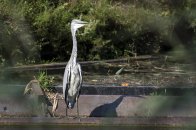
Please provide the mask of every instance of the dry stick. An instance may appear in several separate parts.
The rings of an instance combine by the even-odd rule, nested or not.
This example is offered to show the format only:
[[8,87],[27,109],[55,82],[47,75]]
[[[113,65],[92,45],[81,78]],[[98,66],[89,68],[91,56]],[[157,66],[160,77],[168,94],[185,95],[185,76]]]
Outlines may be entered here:
[[54,99],[52,109],[53,117],[54,115],[54,114],[58,106],[58,98],[57,97],[58,93],[56,93],[54,97]]

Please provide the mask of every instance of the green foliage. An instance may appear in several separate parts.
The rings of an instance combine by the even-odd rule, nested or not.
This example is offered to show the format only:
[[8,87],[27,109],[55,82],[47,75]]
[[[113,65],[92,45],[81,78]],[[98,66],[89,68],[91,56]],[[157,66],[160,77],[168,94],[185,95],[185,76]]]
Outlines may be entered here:
[[[194,35],[196,30],[195,0],[181,0],[177,1],[173,0],[151,0],[147,1],[139,0],[133,0],[129,1],[123,0],[114,1],[110,0],[83,0],[71,2],[58,0],[17,0],[13,2],[12,0],[0,0],[1,4],[0,13],[1,25],[3,29],[2,33],[5,38],[0,44],[0,48],[10,48],[6,51],[12,55],[5,54],[0,50],[3,57],[6,60],[14,56],[21,58],[15,58],[14,64],[22,62],[33,61],[32,63],[40,61],[40,57],[44,60],[64,61],[68,59],[70,55],[72,46],[72,42],[70,30],[70,23],[72,19],[80,18],[90,23],[87,26],[79,30],[77,34],[79,52],[78,57],[81,60],[92,60],[107,59],[144,54],[156,54],[166,50],[164,50],[164,46],[169,46],[173,47],[177,44],[187,44],[187,42],[195,43],[196,39]],[[18,37],[25,37],[24,32],[29,32],[31,45],[27,45],[27,41],[19,39]],[[187,30],[193,30],[192,37],[185,38],[179,32],[185,31]],[[24,45],[29,50],[21,49],[21,41]],[[18,39],[18,43],[13,45],[13,41],[17,41],[14,39]],[[27,24],[28,29],[21,25]],[[47,59],[41,57],[46,54]],[[185,23],[179,23],[183,19]],[[49,45],[51,49],[42,49],[44,48],[48,48]],[[35,51],[36,50],[40,51],[40,54]],[[190,41],[182,39],[191,39]],[[12,44],[12,48],[8,46]],[[179,28],[178,30],[174,28]]]
[[41,87],[44,91],[49,91],[52,89],[50,88],[54,82],[54,77],[53,76],[49,76],[48,77],[47,72],[43,71],[40,71],[37,76],[36,78],[39,82]]
[[[22,8],[22,1],[14,1],[14,2],[10,0],[0,0],[0,29],[1,27],[0,36],[0,54],[5,61],[4,60],[4,65],[15,65],[19,64],[24,63],[24,62],[29,63],[37,62],[39,57],[37,52],[38,48],[33,39],[33,37],[31,33],[30,28],[28,28],[28,23],[26,23],[25,19],[23,16],[23,12],[21,6]],[[30,62],[26,62],[27,61],[28,61]]]

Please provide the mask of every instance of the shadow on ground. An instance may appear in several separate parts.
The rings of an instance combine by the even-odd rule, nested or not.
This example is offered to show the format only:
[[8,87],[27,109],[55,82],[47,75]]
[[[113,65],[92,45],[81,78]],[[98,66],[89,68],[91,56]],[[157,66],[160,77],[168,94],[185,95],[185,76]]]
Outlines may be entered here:
[[90,117],[117,117],[117,113],[116,110],[119,105],[122,101],[125,96],[123,95],[121,96],[113,102],[112,103],[108,103],[97,107],[90,113]]

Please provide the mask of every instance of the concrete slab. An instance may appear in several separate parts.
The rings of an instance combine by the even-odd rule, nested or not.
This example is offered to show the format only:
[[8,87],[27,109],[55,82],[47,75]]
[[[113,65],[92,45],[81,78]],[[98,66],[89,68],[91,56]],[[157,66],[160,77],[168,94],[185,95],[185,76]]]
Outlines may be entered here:
[[[47,112],[46,98],[43,91],[42,90],[39,85],[39,82],[36,80],[31,80],[27,85],[25,89],[23,87],[22,91],[20,87],[20,89],[11,87],[9,89],[7,88],[3,89],[4,93],[4,95],[2,96],[0,96],[0,116],[2,117],[6,116],[10,117],[11,116],[15,117],[22,116],[24,117],[29,116],[45,116],[46,110]],[[10,92],[10,90],[12,90],[15,92]]]
[[[110,93],[110,89],[112,91],[116,90],[117,93],[99,95],[99,93],[102,93],[105,88],[102,90],[95,90],[97,92],[94,96],[91,92],[86,95],[81,95],[79,99],[79,115],[82,117],[143,117],[154,117],[158,116],[165,117],[196,117],[196,98],[195,94],[187,93],[180,96],[156,96],[156,93],[149,96],[140,96],[137,90],[143,91],[147,90],[144,88],[139,89],[133,88],[129,90],[123,88],[123,91],[119,90],[122,88],[107,87],[107,92]],[[38,82],[30,82],[29,86],[31,86],[32,92],[30,95],[26,96],[23,95],[23,92],[19,91],[15,92],[15,88],[13,93],[12,91],[8,94],[0,97],[0,116],[46,116],[53,115],[59,117],[65,116],[65,110],[66,106],[61,93],[58,94],[57,103],[57,107],[56,111],[52,111],[53,98],[49,100],[51,101],[47,103],[45,99],[46,97],[40,88]],[[68,110],[68,115],[72,116],[76,116],[76,107],[72,110]],[[136,94],[125,95],[126,90],[136,92]],[[49,107],[49,111],[47,109],[46,103]],[[154,89],[146,89],[148,90],[152,90]],[[45,114],[49,113],[49,115]],[[9,89],[10,90],[14,89]]]
[[[196,98],[191,96],[158,96],[133,96],[113,95],[81,95],[79,99],[79,114],[80,116],[89,117],[87,116],[94,117],[152,117],[156,116],[169,117],[196,117],[196,109],[195,111],[196,105]],[[58,107],[56,111],[55,110],[54,115],[59,116],[65,116],[65,104],[63,99],[59,99],[58,102]],[[68,115],[72,116],[76,116],[76,106],[73,110],[68,110]]]
[[[81,95],[79,99],[79,115],[82,117],[139,117],[178,117],[196,117],[196,97],[192,97],[184,96],[185,97],[177,96],[132,96],[112,95],[106,96],[108,95]],[[43,110],[43,104],[38,103],[36,99],[18,100],[10,99],[4,100],[0,100],[0,117],[7,116],[46,116]],[[54,115],[58,117],[62,117],[65,116],[65,104],[63,99],[58,99],[58,105]],[[75,108],[71,110],[68,110],[68,116],[76,116],[76,105]],[[49,106],[50,113],[52,113],[52,106]]]

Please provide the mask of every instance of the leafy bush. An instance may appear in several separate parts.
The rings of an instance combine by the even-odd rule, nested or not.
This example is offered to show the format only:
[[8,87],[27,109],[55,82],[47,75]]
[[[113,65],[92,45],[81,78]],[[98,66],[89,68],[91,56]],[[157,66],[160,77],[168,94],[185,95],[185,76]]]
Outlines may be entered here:
[[17,3],[11,3],[14,1],[8,0],[1,0],[0,3],[0,29],[1,27],[0,36],[0,55],[1,55],[3,59],[5,59],[4,65],[13,65],[23,63],[28,61],[28,63],[32,63],[38,61],[38,58],[37,47],[34,41],[27,23],[26,22],[22,14],[23,14],[22,10],[17,6],[23,4],[20,2],[16,4]]
[[39,82],[41,88],[45,91],[51,91],[52,88],[50,87],[53,85],[54,81],[54,77],[53,76],[49,76],[48,77],[47,72],[43,71],[40,71],[36,78],[37,78],[37,79]]
[[[79,60],[90,60],[109,59],[128,56],[144,54],[156,54],[162,51],[166,51],[165,47],[171,48],[180,42],[181,44],[185,44],[188,42],[195,44],[195,29],[196,25],[195,16],[195,0],[180,0],[176,2],[175,0],[163,0],[159,1],[155,0],[146,1],[140,0],[130,0],[132,1],[122,0],[115,1],[109,0],[83,0],[72,2],[57,0],[17,0],[13,2],[12,0],[1,0],[0,18],[3,22],[1,23],[4,29],[1,33],[7,37],[6,40],[2,40],[6,45],[1,43],[0,48],[10,48],[6,51],[13,55],[3,54],[2,57],[7,60],[14,55],[23,55],[18,57],[22,57],[21,60],[16,59],[17,62],[33,63],[31,61],[36,62],[43,60],[63,61],[68,60],[71,52],[72,44],[70,29],[70,23],[72,19],[80,18],[90,23],[84,28],[79,30],[77,34],[79,52],[78,56]],[[182,32],[182,27],[186,24],[183,30],[192,30],[190,40],[183,40],[179,32]],[[8,45],[13,45],[13,39],[19,39],[17,44],[12,47],[8,47]],[[28,32],[28,40],[22,40],[18,37],[25,37],[25,32]],[[21,41],[24,46],[29,49],[21,49]],[[186,19],[184,23],[180,24],[179,23],[182,19]],[[5,24],[7,20],[9,24]],[[21,26],[25,24],[27,27]],[[40,53],[36,53],[37,49]],[[27,42],[32,43],[27,45]],[[10,31],[12,35],[8,34]]]

